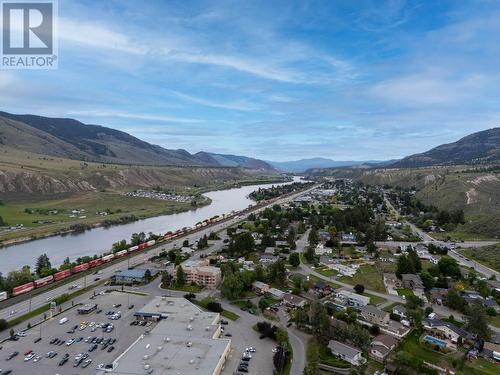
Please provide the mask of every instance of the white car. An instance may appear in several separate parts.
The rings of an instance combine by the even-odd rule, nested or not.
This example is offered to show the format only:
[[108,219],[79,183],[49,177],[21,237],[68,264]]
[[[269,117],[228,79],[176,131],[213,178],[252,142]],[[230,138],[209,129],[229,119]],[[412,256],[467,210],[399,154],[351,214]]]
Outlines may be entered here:
[[37,362],[41,360],[42,357],[40,355],[36,356],[33,360],[33,362]]
[[26,335],[27,334],[23,331],[21,331],[15,334],[19,337],[25,337]]
[[76,340],[75,339],[71,339],[66,342],[66,346],[69,346],[73,344]]
[[34,358],[36,356],[34,355],[36,354],[32,353],[28,355],[24,358],[25,363],[26,362],[27,362]]

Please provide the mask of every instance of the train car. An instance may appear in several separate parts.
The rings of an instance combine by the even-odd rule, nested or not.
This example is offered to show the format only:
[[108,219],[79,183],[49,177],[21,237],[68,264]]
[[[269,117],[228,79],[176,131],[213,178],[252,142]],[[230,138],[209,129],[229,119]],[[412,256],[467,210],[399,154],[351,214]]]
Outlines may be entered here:
[[149,247],[155,245],[156,241],[155,240],[151,240],[147,242],[146,241],[146,246]]
[[147,243],[142,243],[138,245],[138,250],[143,250],[147,248]]
[[133,252],[139,250],[139,246],[135,245],[137,246],[133,246],[129,248],[128,247],[128,252]]
[[35,287],[38,288],[49,284],[53,282],[54,280],[54,276],[52,275],[46,277],[38,279],[34,281]]
[[72,268],[73,273],[77,273],[82,272],[88,269],[89,269],[89,263],[85,263],[78,265]]
[[89,267],[92,268],[97,266],[103,263],[101,258],[96,259],[92,260],[89,263]]
[[101,258],[104,263],[105,263],[109,262],[115,258],[115,255],[113,254],[108,255],[104,256]]
[[54,274],[54,281],[58,281],[70,276],[71,276],[71,271],[70,269],[66,269],[66,270],[61,271]]
[[34,289],[35,287],[33,282],[29,282],[29,283],[24,284],[13,288],[13,290],[12,295],[15,296],[28,292]]
[[7,293],[8,292],[3,291],[1,292],[0,293],[0,301],[6,300],[8,296]]
[[115,253],[115,257],[119,258],[120,257],[126,256],[127,254],[127,250],[123,250]]

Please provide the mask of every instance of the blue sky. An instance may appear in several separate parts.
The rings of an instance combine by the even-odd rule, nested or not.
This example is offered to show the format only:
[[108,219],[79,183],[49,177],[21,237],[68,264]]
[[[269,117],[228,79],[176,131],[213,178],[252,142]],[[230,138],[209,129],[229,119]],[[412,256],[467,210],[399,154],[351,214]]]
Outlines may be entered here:
[[422,151],[479,130],[500,126],[500,2],[492,0],[462,1],[187,1],[81,1],[59,0],[59,69],[54,71],[0,71],[0,109],[12,112],[76,118],[86,123],[99,124],[126,131],[142,139],[168,148],[241,154],[269,160],[288,160],[319,156],[342,160],[391,159]]

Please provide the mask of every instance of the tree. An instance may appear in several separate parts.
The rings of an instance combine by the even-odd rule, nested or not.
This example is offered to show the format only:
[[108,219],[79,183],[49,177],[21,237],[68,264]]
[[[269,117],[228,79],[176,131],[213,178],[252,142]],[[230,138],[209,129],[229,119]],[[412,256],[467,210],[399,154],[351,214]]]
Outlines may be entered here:
[[324,338],[325,333],[328,332],[329,322],[329,317],[327,311],[325,307],[322,303],[316,301],[311,304],[309,311],[309,321],[312,327],[312,330],[315,335],[320,338]]
[[4,220],[2,216],[0,216],[0,226],[4,226],[8,225]]
[[40,275],[42,274],[42,270],[51,268],[51,264],[48,256],[44,253],[37,258],[35,269],[36,274]]
[[268,266],[268,277],[270,282],[280,285],[284,285],[286,282],[286,272],[287,272],[285,264],[283,260],[278,260]]
[[487,317],[485,310],[480,301],[475,301],[471,307],[470,314],[466,317],[466,321],[465,330],[471,333],[476,335],[477,338],[481,340],[488,341],[491,337],[492,333],[489,327]]
[[172,276],[168,272],[164,272],[162,275],[161,282],[164,287],[169,287],[171,284],[172,280]]
[[175,282],[177,287],[181,287],[185,285],[185,273],[182,267],[182,266],[179,265],[177,268],[176,275],[176,280]]
[[187,239],[185,239],[182,244],[182,247],[189,247],[189,240]]
[[291,253],[289,257],[289,261],[290,265],[294,267],[298,267],[300,264],[300,258],[298,253],[294,252],[295,253]]
[[230,299],[234,299],[239,298],[244,290],[244,286],[239,274],[240,273],[233,273],[224,277],[221,287],[221,294],[226,298]]
[[314,260],[315,255],[315,251],[313,246],[307,246],[304,254],[304,258],[310,263],[312,263]]
[[0,331],[2,331],[6,329],[7,327],[8,329],[8,322],[4,319],[0,319]]
[[447,276],[452,277],[457,279],[461,278],[461,274],[459,266],[456,260],[448,256],[442,256],[438,263],[438,267],[440,272],[443,276]]
[[146,269],[144,276],[145,280],[149,282],[150,280],[151,282],[152,276],[151,271],[148,269]]
[[355,289],[356,293],[361,294],[364,292],[365,288],[362,284],[356,284],[354,287],[354,291]]
[[11,328],[9,332],[9,335],[11,338],[15,336],[15,333],[13,329]]
[[434,287],[435,283],[434,277],[427,271],[423,270],[420,274],[422,282],[426,290],[427,289],[428,290]]
[[314,247],[318,244],[319,240],[318,232],[317,232],[316,228],[313,227],[310,231],[308,236],[308,240],[310,247]]

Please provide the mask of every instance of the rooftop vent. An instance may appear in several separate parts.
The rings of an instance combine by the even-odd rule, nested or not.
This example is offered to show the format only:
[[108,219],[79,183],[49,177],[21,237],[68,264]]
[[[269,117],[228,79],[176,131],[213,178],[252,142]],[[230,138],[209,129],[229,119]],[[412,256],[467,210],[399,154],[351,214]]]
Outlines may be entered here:
[[192,358],[189,362],[189,364],[194,364],[195,362]]
[[188,347],[192,347],[193,343],[192,345],[192,342],[187,342],[186,346]]
[[164,342],[168,343],[169,342],[172,340],[168,337],[165,337],[164,340]]

